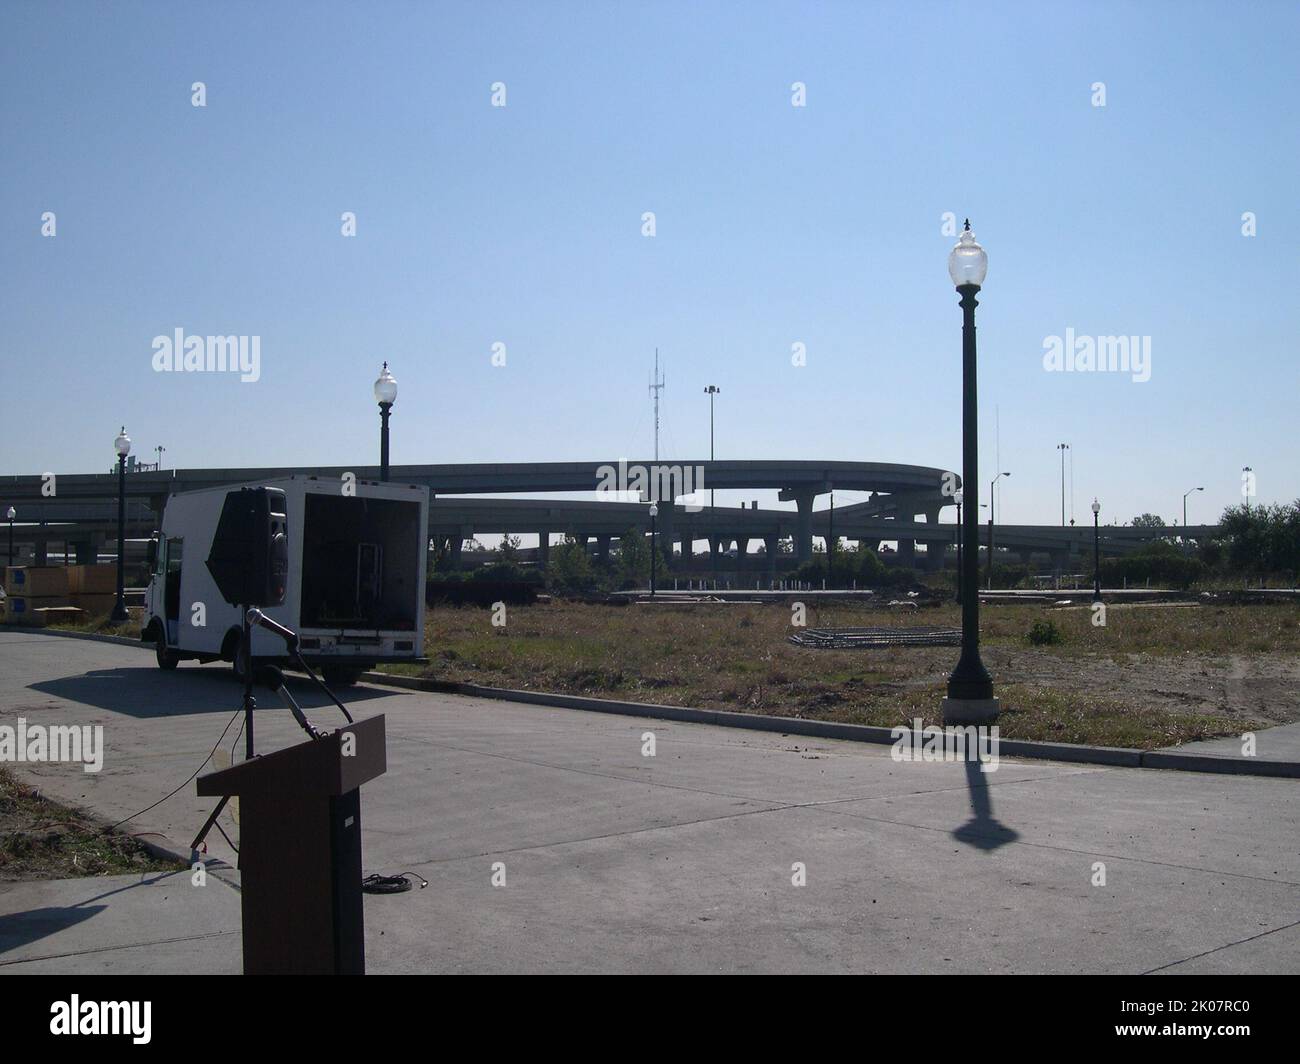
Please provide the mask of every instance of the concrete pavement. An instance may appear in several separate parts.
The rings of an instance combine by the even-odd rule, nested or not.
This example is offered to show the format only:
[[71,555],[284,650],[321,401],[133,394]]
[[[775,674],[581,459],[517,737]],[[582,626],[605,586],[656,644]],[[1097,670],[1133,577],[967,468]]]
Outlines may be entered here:
[[1300,762],[1300,722],[1272,727],[1255,733],[1255,746],[1253,755],[1248,755],[1243,752],[1245,748],[1241,736],[1231,736],[1182,744],[1168,749],[1182,753],[1202,754],[1240,759],[1251,757],[1262,759]]
[[[982,774],[963,764],[895,763],[884,747],[362,686],[345,699],[358,717],[381,711],[388,717],[389,772],[362,789],[365,872],[415,871],[430,881],[428,889],[365,899],[370,971],[1300,972],[1300,786],[1289,780],[1004,760],[996,774]],[[227,668],[188,666],[163,674],[136,648],[0,630],[0,724],[22,714],[31,722],[104,724],[107,752],[102,773],[67,765],[16,766],[53,796],[117,820],[159,799],[196,769],[237,707],[240,693]],[[49,971],[128,970],[153,955],[116,948],[89,953],[96,933],[109,945],[132,942],[127,920],[112,903],[77,926],[78,942],[39,950]],[[157,964],[167,970],[211,971],[231,939],[222,915],[232,893],[213,891],[210,879],[192,924],[224,932],[192,943],[192,968],[160,934]],[[209,809],[191,785],[131,824],[183,849]],[[284,709],[263,708],[256,714],[259,751],[301,738]],[[50,900],[0,893],[0,914],[52,905]],[[332,727],[337,710],[311,709],[316,722]],[[646,731],[655,737],[655,757],[642,756]],[[293,681],[310,706],[321,705],[302,681]],[[212,855],[234,861],[216,835]]]
[[44,974],[71,973],[95,975],[156,974],[238,974],[242,971],[239,893],[219,878],[208,877],[206,887],[194,887],[189,871],[58,880],[45,882],[0,883],[0,974]]

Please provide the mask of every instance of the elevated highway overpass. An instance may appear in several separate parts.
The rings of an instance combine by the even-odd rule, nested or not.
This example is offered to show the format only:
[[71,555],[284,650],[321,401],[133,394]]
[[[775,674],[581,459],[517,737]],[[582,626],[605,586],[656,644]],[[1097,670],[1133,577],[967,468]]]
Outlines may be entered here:
[[[747,555],[761,543],[769,566],[776,562],[780,540],[793,540],[795,562],[811,557],[813,538],[834,535],[874,546],[896,541],[901,562],[916,561],[915,544],[925,544],[927,565],[941,565],[944,549],[955,543],[956,525],[939,521],[943,508],[952,502],[942,492],[945,480],[959,484],[954,475],[936,468],[884,463],[764,460],[637,463],[617,460],[610,462],[523,463],[392,466],[392,481],[421,484],[431,490],[429,537],[458,557],[463,541],[477,534],[538,535],[543,556],[552,535],[570,533],[594,542],[599,554],[630,529],[650,530],[646,504],[597,500],[481,499],[465,495],[596,492],[601,495],[635,485],[630,470],[669,471],[647,479],[661,500],[657,528],[667,543],[679,543],[683,561],[689,565],[695,543],[704,539],[715,556],[735,544],[738,554]],[[35,545],[38,561],[51,541],[72,544],[78,561],[90,560],[116,537],[117,474],[59,474],[54,495],[44,494],[42,476],[13,476],[0,479],[0,510],[13,504],[19,512],[15,543]],[[377,466],[204,469],[133,472],[126,475],[128,537],[143,537],[158,525],[168,493],[268,480],[293,474],[340,480],[349,473],[362,480],[379,478]],[[1059,563],[1093,548],[1091,526],[998,525],[996,545],[1026,558],[1033,553],[1048,553]],[[1101,550],[1109,555],[1127,552],[1162,535],[1179,534],[1198,539],[1216,534],[1216,525],[1158,530],[1102,526]],[[776,489],[782,499],[796,502],[795,510],[702,506],[710,489]],[[871,493],[868,501],[835,509],[813,509],[817,496],[835,489]]]

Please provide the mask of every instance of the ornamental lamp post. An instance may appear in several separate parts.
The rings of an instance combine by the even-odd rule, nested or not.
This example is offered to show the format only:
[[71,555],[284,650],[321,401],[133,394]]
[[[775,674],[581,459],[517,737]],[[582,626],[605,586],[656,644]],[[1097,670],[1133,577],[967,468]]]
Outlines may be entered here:
[[1100,574],[1099,545],[1099,517],[1100,505],[1095,497],[1091,507],[1094,518],[1094,590],[1092,599],[1094,603],[1102,601]]
[[381,412],[381,449],[380,478],[383,483],[389,480],[389,418],[397,393],[397,383],[389,371],[388,362],[384,361],[381,374],[374,384],[374,396]]
[[9,527],[8,560],[8,565],[12,568],[14,561],[14,531],[13,526],[16,515],[16,509],[11,505],[8,509],[6,514]]
[[657,558],[657,533],[656,522],[658,511],[657,502],[652,501],[649,508],[649,513],[652,525],[651,560],[650,593],[651,598],[655,598],[656,586]]
[[[947,697],[941,702],[944,724],[987,724],[997,719],[999,701],[994,697],[992,681],[979,656],[979,630],[977,501],[964,506],[962,529],[965,561],[961,575],[962,614],[962,646],[960,658],[948,680]],[[987,273],[987,255],[976,241],[968,221],[948,260],[949,274],[960,296],[959,304],[963,311],[962,354],[963,406],[963,485],[978,486],[978,419],[975,315],[976,299]]]
[[131,448],[131,441],[123,427],[114,441],[114,446],[118,459],[118,549],[116,583],[116,601],[110,619],[115,623],[121,623],[130,620],[124,599],[125,503],[125,472],[126,460]]

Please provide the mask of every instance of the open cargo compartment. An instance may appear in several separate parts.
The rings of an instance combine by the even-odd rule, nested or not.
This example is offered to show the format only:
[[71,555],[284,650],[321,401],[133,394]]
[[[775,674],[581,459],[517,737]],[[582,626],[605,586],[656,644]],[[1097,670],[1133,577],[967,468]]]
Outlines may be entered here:
[[300,624],[305,629],[385,631],[414,631],[423,589],[418,589],[421,527],[419,502],[308,492],[305,497],[300,608]]

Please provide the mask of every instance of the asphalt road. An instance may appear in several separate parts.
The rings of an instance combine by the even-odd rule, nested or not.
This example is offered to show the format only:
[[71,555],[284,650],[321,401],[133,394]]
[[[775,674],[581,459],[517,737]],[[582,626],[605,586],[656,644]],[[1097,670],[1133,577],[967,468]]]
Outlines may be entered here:
[[[387,714],[389,771],[362,789],[365,871],[415,871],[430,881],[428,889],[366,899],[368,968],[375,972],[1293,972],[1300,971],[1300,786],[1296,781],[1003,760],[997,773],[983,774],[960,764],[894,762],[888,748],[362,686],[348,696],[354,715]],[[55,798],[85,805],[110,821],[126,817],[173,790],[201,763],[239,704],[240,690],[227,668],[213,665],[160,673],[147,652],[117,645],[0,630],[0,723],[104,725],[105,763],[96,775],[69,764],[13,766]],[[191,887],[183,876],[148,883],[77,881],[0,888],[0,971],[238,971],[236,871],[215,866],[207,888]],[[191,785],[129,825],[182,851],[211,808]],[[268,692],[255,722],[260,752],[299,741],[301,734]],[[333,727],[337,710],[313,708],[314,720]],[[234,860],[216,834],[210,857]],[[655,757],[643,756],[645,732],[655,735]],[[310,705],[321,705],[303,682],[294,682]],[[504,885],[492,884],[497,864],[504,866]]]

